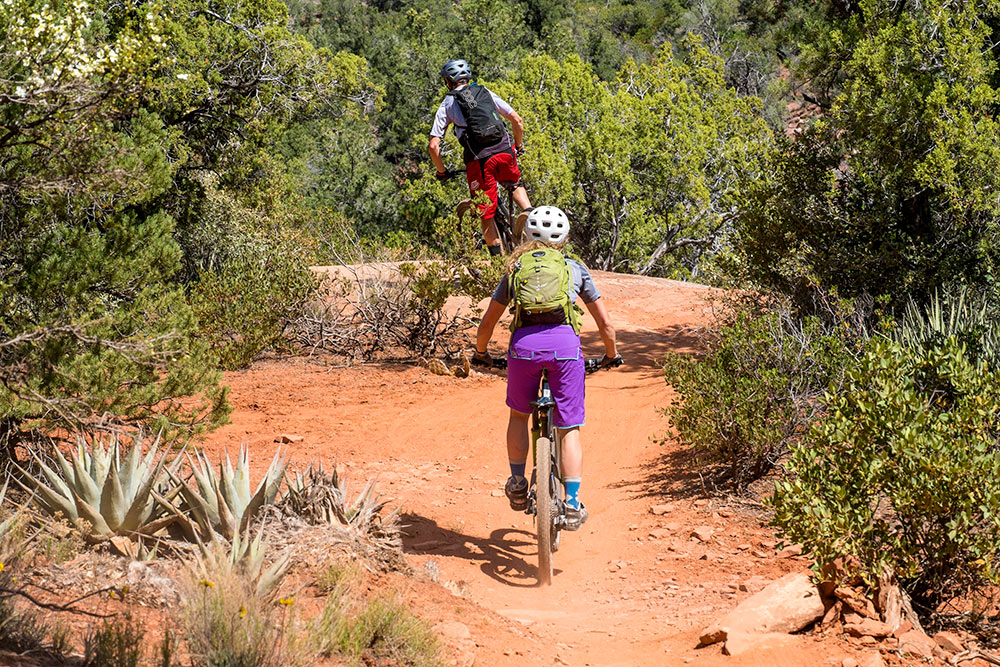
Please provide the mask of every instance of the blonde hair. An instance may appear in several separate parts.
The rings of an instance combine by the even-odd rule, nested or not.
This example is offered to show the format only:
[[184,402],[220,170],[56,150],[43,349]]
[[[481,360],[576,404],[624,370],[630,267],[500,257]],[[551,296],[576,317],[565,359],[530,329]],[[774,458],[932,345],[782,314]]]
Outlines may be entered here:
[[542,248],[553,248],[561,251],[566,244],[566,240],[556,243],[549,243],[538,240],[528,240],[520,244],[511,252],[507,261],[507,273],[510,274],[513,270],[514,266],[523,254]]

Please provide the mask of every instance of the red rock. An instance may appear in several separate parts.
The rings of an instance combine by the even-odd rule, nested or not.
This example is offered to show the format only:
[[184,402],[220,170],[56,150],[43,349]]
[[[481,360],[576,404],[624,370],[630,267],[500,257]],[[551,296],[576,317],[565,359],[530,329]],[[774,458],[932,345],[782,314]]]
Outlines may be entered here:
[[669,504],[660,504],[654,505],[650,507],[650,513],[657,515],[663,515],[667,514],[673,510],[673,505]]
[[908,621],[904,620],[893,632],[893,636],[898,639],[902,637],[905,634],[913,629],[913,625]]
[[649,536],[652,539],[664,539],[671,536],[671,532],[664,528],[657,528],[650,531]]
[[858,663],[859,667],[886,667],[886,664],[880,654],[876,653],[867,656]]
[[702,542],[707,542],[712,538],[714,531],[711,527],[705,526],[699,526],[692,531],[691,536]]
[[902,654],[908,654],[930,660],[934,657],[934,649],[938,647],[933,640],[925,634],[917,630],[911,630],[899,636],[899,652]]
[[793,544],[786,547],[779,551],[777,555],[782,558],[790,558],[799,556],[803,553],[803,549],[802,545],[798,544]]
[[934,642],[943,649],[951,653],[961,653],[964,649],[963,641],[954,633],[946,631],[942,631],[935,634],[933,637]]
[[284,444],[295,443],[300,442],[304,440],[304,436],[297,435],[291,434],[282,434],[275,438],[275,442],[286,443]]
[[841,667],[858,667],[859,663],[852,657],[845,657],[841,662]]
[[844,625],[844,631],[848,634],[855,637],[871,637],[882,638],[891,634],[891,628],[884,623],[871,619],[864,619],[858,623],[852,623]]
[[752,653],[756,656],[762,651],[773,650],[785,651],[801,648],[805,640],[802,637],[779,632],[775,633],[752,633],[733,633],[729,635],[723,649],[723,653],[730,656],[738,656],[743,654]]
[[726,640],[731,633],[785,633],[798,631],[821,619],[825,610],[823,602],[816,587],[808,573],[794,573],[785,576],[743,601],[734,609],[703,630],[700,636],[700,645],[707,645]]

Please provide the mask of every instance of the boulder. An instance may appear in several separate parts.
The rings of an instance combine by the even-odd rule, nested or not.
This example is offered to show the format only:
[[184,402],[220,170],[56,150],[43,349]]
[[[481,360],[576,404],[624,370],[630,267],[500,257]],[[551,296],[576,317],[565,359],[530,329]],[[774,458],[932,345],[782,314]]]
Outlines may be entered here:
[[883,638],[888,636],[892,633],[892,629],[886,624],[876,620],[866,618],[857,623],[852,623],[844,625],[844,631],[848,634],[854,637],[866,637]]
[[918,630],[911,630],[899,636],[899,652],[904,655],[910,655],[930,660],[934,657],[934,650],[938,646],[932,639],[922,632]]
[[799,631],[823,617],[825,608],[816,586],[807,572],[789,574],[773,582],[762,590],[743,601],[734,609],[703,630],[700,636],[700,645],[703,646],[726,640],[732,634],[761,633],[787,633]]
[[692,532],[690,536],[702,542],[707,542],[712,538],[714,531],[711,527],[705,526],[698,526]]
[[858,663],[858,667],[886,667],[886,664],[879,653],[874,653],[862,658]]
[[275,437],[275,442],[287,444],[295,443],[300,442],[304,440],[304,436],[293,434],[280,434],[276,439]]
[[804,641],[802,637],[779,632],[768,632],[764,633],[733,633],[729,635],[723,649],[723,653],[730,656],[737,656],[750,653],[756,654],[761,651],[774,650],[786,650],[800,647]]
[[954,633],[946,631],[942,631],[935,634],[933,637],[934,642],[943,649],[951,653],[960,653],[964,650],[964,646],[960,638]]

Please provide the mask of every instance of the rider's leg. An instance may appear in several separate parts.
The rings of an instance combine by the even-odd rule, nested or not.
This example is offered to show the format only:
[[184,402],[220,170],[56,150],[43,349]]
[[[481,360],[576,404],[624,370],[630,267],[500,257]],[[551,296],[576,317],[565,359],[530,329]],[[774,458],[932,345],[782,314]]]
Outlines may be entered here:
[[487,219],[481,219],[481,224],[483,236],[491,255],[499,255],[501,249],[499,235],[494,218],[491,217]]
[[494,218],[497,210],[498,198],[498,185],[495,160],[496,156],[492,156],[486,163],[482,176],[481,190],[489,197],[489,202],[479,205],[483,235],[491,255],[501,255],[500,240]]
[[518,186],[513,192],[513,198],[522,211],[531,208],[531,204],[528,197],[526,190],[523,186]]
[[517,511],[526,510],[528,503],[527,497],[528,487],[528,482],[525,475],[529,441],[529,433],[528,429],[529,415],[511,409],[508,426],[507,441],[508,457],[511,474],[505,485],[505,492],[511,508]]
[[576,508],[580,507],[579,496],[582,474],[582,447],[579,426],[561,429],[561,469],[566,492],[566,501],[569,506]]
[[[511,409],[508,425],[507,436],[507,449],[512,475],[519,475],[523,477],[529,448],[529,422],[530,416]],[[520,474],[515,469],[516,465],[520,466]]]

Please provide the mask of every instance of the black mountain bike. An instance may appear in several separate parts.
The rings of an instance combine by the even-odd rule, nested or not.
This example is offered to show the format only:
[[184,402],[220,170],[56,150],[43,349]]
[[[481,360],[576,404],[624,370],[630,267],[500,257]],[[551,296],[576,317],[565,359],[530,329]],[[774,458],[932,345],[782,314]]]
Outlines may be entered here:
[[[498,197],[497,208],[494,219],[501,244],[502,254],[509,254],[520,240],[514,238],[514,217],[510,214],[514,209],[513,192],[521,184],[517,182],[498,182],[498,189]],[[461,220],[468,213],[477,215],[470,199],[464,199],[456,207],[456,212]],[[445,171],[445,177],[449,179],[465,173],[465,168]],[[485,240],[480,236],[479,247],[485,245]]]
[[[532,455],[534,463],[528,493],[528,506],[524,513],[535,517],[538,552],[538,580],[540,585],[551,585],[553,573],[553,555],[559,548],[561,531],[566,524],[565,511],[565,492],[561,467],[561,433],[553,423],[553,414],[558,408],[552,395],[547,376],[547,372],[543,370],[539,398],[532,403],[531,427]],[[604,368],[618,367],[624,363],[619,355],[609,365],[601,367],[601,359],[587,359],[584,366],[588,375]],[[499,358],[492,361],[495,368],[507,368],[507,358]]]
[[[565,524],[565,492],[561,467],[561,432],[553,425],[553,412],[558,409],[548,383],[547,372],[543,371],[539,398],[532,404],[534,408],[531,419],[532,450],[534,461],[528,495],[529,505],[525,513],[535,515],[538,550],[538,579],[540,585],[551,585],[553,572],[553,554],[560,546],[560,532]],[[602,369],[601,359],[587,359],[585,363],[586,372],[590,374]],[[606,368],[618,367],[624,363],[619,355]]]

